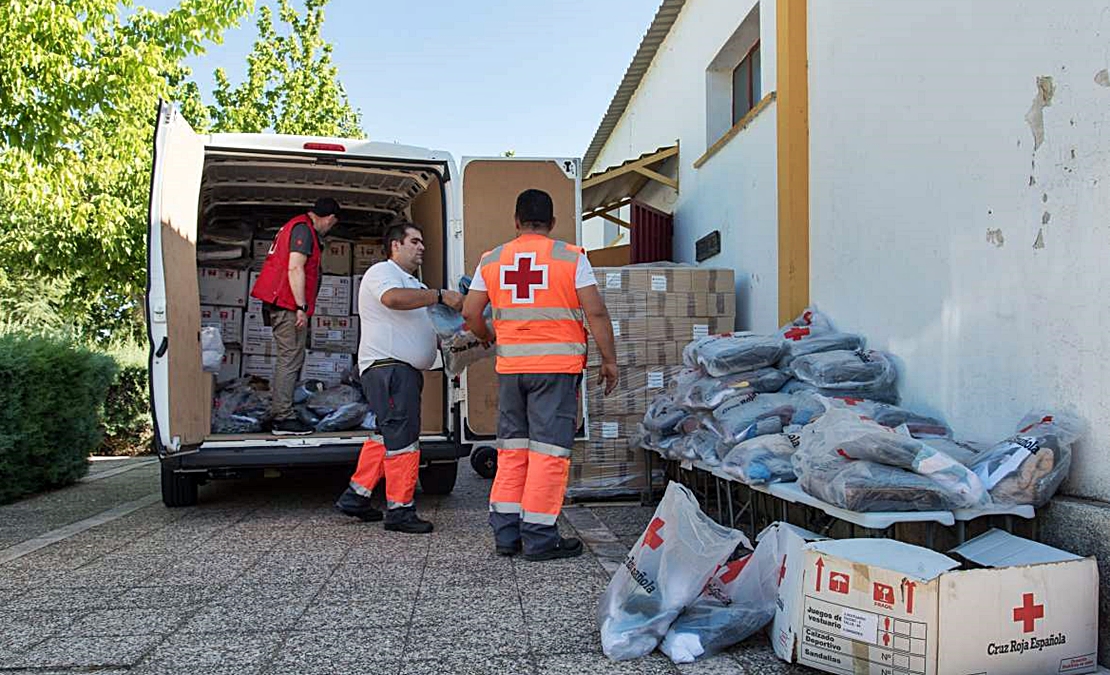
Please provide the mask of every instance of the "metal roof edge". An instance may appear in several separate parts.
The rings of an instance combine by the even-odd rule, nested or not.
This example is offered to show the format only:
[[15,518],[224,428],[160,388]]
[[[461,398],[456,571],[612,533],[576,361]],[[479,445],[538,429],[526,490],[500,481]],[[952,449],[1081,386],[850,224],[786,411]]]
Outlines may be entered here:
[[642,81],[661,45],[664,42],[685,4],[686,0],[663,0],[641,42],[596,131],[583,159],[584,175],[588,175],[597,159]]

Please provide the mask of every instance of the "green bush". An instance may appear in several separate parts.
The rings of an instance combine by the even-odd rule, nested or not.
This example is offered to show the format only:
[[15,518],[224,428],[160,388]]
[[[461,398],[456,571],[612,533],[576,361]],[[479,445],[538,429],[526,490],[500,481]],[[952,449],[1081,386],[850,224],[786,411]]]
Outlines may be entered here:
[[112,348],[109,353],[117,363],[118,372],[108,391],[102,415],[104,439],[95,453],[103,455],[134,456],[151,452],[152,430],[150,406],[148,371],[145,351],[136,345]]
[[16,334],[0,335],[0,493],[0,503],[6,503],[35,492],[72,483],[87,472],[87,456],[98,447],[102,436],[100,413],[109,388],[117,371],[117,365],[111,357],[79,347],[64,339]]

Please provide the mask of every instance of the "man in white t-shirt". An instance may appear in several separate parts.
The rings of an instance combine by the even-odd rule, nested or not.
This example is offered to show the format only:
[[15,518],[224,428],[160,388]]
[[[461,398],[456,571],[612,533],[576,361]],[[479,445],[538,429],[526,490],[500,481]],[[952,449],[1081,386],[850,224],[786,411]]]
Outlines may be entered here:
[[452,290],[430,290],[413,275],[423,263],[424,247],[421,228],[412,224],[399,224],[391,227],[386,233],[385,244],[390,256],[388,260],[374,265],[364,274],[358,294],[361,333],[358,357],[363,391],[376,418],[383,442],[375,439],[368,440],[361,449],[357,468],[347,489],[335,505],[345,514],[367,521],[382,520],[382,513],[370,505],[370,494],[382,477],[386,477],[386,500],[385,529],[409,533],[429,533],[434,526],[416,515],[413,499],[418,474],[421,413],[422,371],[433,367],[437,353],[436,335],[426,308],[439,302],[460,310],[464,296]]

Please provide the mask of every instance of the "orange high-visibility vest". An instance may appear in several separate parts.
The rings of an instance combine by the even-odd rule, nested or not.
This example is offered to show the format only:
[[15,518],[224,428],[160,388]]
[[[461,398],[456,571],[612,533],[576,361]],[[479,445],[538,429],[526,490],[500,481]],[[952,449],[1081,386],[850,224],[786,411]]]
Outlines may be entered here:
[[579,256],[585,253],[584,249],[537,234],[525,234],[483,255],[479,270],[487,288],[492,308],[493,327],[496,334],[497,373],[505,374],[528,373],[581,373],[585,367],[587,346],[583,312],[578,298],[575,280]]

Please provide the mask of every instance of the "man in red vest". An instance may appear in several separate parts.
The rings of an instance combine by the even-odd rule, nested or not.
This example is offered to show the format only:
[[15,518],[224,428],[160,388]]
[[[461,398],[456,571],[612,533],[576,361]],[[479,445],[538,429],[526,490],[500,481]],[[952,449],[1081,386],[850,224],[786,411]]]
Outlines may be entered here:
[[280,435],[304,435],[312,432],[314,428],[298,421],[293,408],[293,393],[304,362],[309,318],[313,315],[320,282],[321,245],[320,237],[326,235],[339,220],[340,206],[334,198],[324,197],[317,200],[311,210],[288,221],[279,231],[250,295],[263,302],[264,324],[271,327],[276,351],[276,363],[270,386],[272,398],[272,433]]
[[482,315],[486,305],[492,303],[499,387],[498,451],[497,472],[490,494],[489,517],[498,554],[510,556],[522,550],[526,560],[539,561],[579,556],[583,549],[579,539],[560,537],[556,525],[564,497],[577,422],[579,384],[587,360],[586,318],[602,356],[601,380],[608,395],[619,381],[612,325],[584,249],[549,238],[555,222],[551,197],[541,190],[529,189],[517,196],[515,215],[518,237],[483,255],[462,309],[468,326],[480,340],[494,339]]

